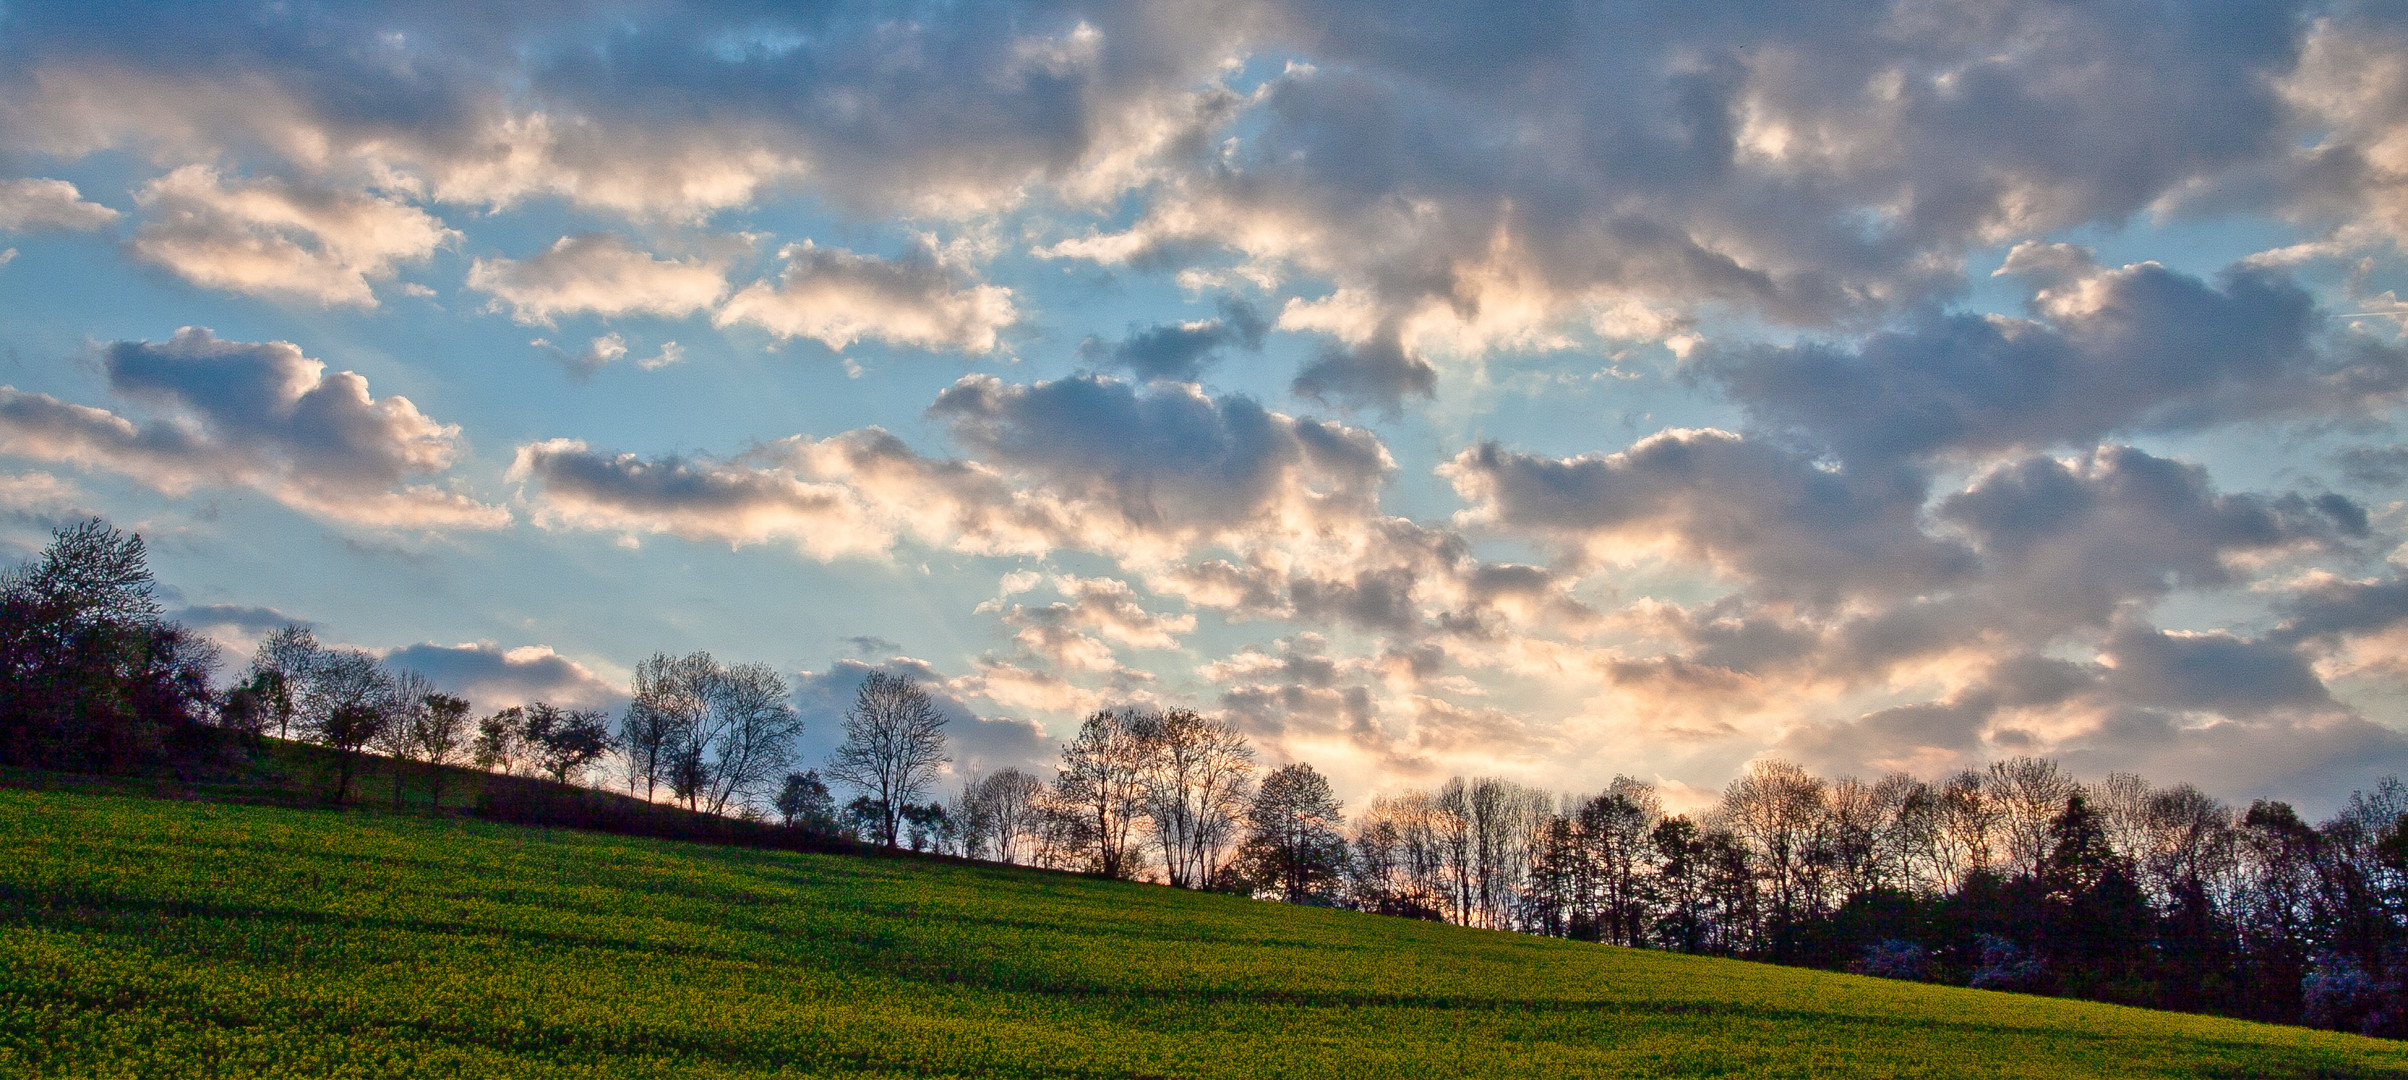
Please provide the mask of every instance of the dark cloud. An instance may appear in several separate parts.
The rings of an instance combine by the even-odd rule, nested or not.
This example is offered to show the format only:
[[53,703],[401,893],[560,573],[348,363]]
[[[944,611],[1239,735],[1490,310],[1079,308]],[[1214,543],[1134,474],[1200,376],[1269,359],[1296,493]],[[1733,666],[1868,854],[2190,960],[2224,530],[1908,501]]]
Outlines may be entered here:
[[484,712],[538,700],[569,707],[615,710],[627,701],[628,689],[606,681],[582,664],[540,645],[505,649],[489,641],[447,646],[426,642],[395,649],[383,654],[388,666],[422,673],[443,691],[468,698],[474,708]]
[[1260,351],[1270,324],[1249,302],[1226,296],[1218,304],[1218,318],[1131,328],[1129,336],[1116,343],[1090,338],[1079,347],[1079,356],[1091,364],[1125,370],[1141,381],[1195,382],[1223,349],[1231,347]]
[[1381,334],[1355,345],[1329,345],[1295,377],[1291,389],[1300,396],[1350,407],[1378,406],[1394,412],[1407,397],[1433,397],[1437,370],[1422,358],[1412,355],[1395,332],[1385,329]]
[[2093,445],[2108,435],[2192,430],[2253,419],[2364,414],[2408,391],[2408,352],[2357,335],[2331,338],[2305,290],[2268,272],[2235,268],[2214,284],[2149,263],[2104,272],[2088,266],[2084,255],[2071,272],[2051,277],[2035,295],[2036,320],[1966,315],[1928,317],[1908,329],[1875,333],[1858,344],[1738,347],[1710,352],[1696,369],[1719,383],[1764,428],[1802,432],[1856,465],[1948,454]]
[[2328,710],[2338,707],[2303,655],[2279,643],[2246,639],[2225,632],[2171,633],[2143,627],[2126,627],[2107,641],[2107,652],[2115,663],[2105,680],[2105,688],[2123,701],[2175,710],[2205,710],[2227,718],[2254,718],[2276,710]]
[[1905,469],[1858,471],[1826,469],[1786,450],[1715,430],[1675,430],[1649,437],[1621,453],[1558,459],[1508,451],[1491,442],[1463,451],[1442,470],[1472,507],[1470,520],[1553,538],[1584,556],[1609,557],[1665,548],[1753,582],[1769,594],[1830,602],[1854,595],[1909,595],[1964,578],[1974,569],[1973,554],[1959,543],[1926,534],[1919,525],[1927,484],[1921,474]]
[[2331,459],[2342,471],[2343,476],[2354,483],[2373,488],[2392,488],[2408,482],[2408,446],[2394,444],[2382,446],[2357,446],[2346,448],[2331,455]]
[[509,512],[416,480],[446,471],[462,451],[458,427],[435,422],[402,396],[371,397],[366,379],[352,372],[325,374],[325,366],[288,342],[251,343],[217,339],[207,328],[185,327],[166,342],[121,341],[102,346],[101,357],[112,390],[164,414],[143,426],[106,411],[0,387],[0,448],[15,455],[119,472],[161,491],[180,492],[202,484],[262,488],[290,506],[340,521],[401,529],[494,528],[509,522]]
[[1359,509],[1369,506],[1392,465],[1383,446],[1369,432],[1330,422],[1285,416],[1243,396],[1210,397],[1191,387],[1163,384],[1147,389],[1105,378],[1077,377],[1028,385],[1008,385],[990,376],[967,376],[939,395],[929,412],[950,424],[955,437],[988,464],[1025,472],[1051,492],[1116,514],[1135,526],[1171,532],[1239,528],[1266,515],[1311,504]]

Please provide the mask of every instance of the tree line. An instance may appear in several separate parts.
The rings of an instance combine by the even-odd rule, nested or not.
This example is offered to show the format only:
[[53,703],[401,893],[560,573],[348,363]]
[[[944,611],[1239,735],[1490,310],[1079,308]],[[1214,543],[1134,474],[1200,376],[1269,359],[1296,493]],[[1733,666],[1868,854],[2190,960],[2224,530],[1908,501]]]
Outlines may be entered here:
[[949,799],[936,792],[950,762],[943,710],[908,676],[870,672],[843,717],[844,742],[820,767],[795,771],[800,720],[787,681],[769,666],[658,654],[639,664],[620,715],[535,702],[475,715],[469,702],[361,650],[325,646],[298,625],[270,632],[229,686],[216,688],[217,649],[163,615],[140,539],[95,520],[61,529],[38,557],[0,576],[0,764],[109,772],[237,761],[274,738],[314,742],[335,752],[331,799],[348,801],[368,756],[385,757],[395,803],[414,774],[439,807],[446,776],[461,766],[567,784],[621,784],[632,799],[769,823],[806,835],[1609,944],[1713,954],[1987,988],[2075,996],[2399,1036],[2408,1035],[2408,787],[2388,778],[2313,825],[2281,801],[2231,807],[2184,783],[2162,787],[2126,772],[2085,784],[2049,760],[2022,756],[1938,778],[1823,779],[1786,762],[1757,762],[1706,808],[1670,813],[1654,785],[1625,775],[1576,797],[1482,776],[1375,797],[1349,818],[1323,775],[1303,762],[1268,769],[1232,722],[1185,709],[1109,708],[1087,716],[1048,777],[1014,767],[963,777]]

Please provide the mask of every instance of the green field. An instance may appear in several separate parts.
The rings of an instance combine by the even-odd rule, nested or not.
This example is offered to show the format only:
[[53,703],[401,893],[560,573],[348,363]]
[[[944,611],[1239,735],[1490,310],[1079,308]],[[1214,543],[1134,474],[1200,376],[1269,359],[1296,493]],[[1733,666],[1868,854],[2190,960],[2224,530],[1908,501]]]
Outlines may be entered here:
[[1563,942],[1025,871],[681,845],[383,813],[208,804],[110,795],[0,790],[0,1077],[481,1076],[699,1077],[781,1075],[1155,1077],[1772,1076],[2408,1076],[2408,1047],[2374,1040],[2237,1022]]

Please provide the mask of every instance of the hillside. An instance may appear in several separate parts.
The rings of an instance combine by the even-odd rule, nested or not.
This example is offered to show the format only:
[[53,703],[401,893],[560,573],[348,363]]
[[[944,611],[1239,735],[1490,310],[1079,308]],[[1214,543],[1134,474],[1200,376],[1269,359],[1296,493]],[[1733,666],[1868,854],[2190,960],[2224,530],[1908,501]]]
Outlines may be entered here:
[[2296,1029],[1572,943],[999,868],[711,847],[370,812],[194,803],[99,794],[0,790],[0,1075],[51,1077],[348,1076],[1266,1076],[2408,1076],[2408,1046]]

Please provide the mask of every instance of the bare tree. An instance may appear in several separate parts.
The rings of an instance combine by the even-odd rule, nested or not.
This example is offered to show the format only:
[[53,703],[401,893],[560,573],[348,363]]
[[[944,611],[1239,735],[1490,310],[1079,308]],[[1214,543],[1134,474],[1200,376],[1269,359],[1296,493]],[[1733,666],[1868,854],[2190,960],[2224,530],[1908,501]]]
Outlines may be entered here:
[[311,630],[297,624],[289,624],[272,631],[264,637],[255,652],[246,681],[253,689],[274,725],[277,739],[291,739],[294,722],[300,716],[302,705],[300,698],[314,668],[324,653]]
[[1144,811],[1153,748],[1145,732],[1147,717],[1136,709],[1105,709],[1089,715],[1075,738],[1065,747],[1053,794],[1076,828],[1074,845],[1085,854],[1089,869],[1111,879],[1130,877],[1133,848],[1131,836]]
[[1728,787],[1711,823],[1728,830],[1749,850],[1770,889],[1775,914],[1786,920],[1813,913],[1815,857],[1821,839],[1825,782],[1793,764],[1780,761],[1758,761]]
[[879,839],[890,849],[898,846],[904,808],[923,796],[948,758],[945,752],[944,717],[928,694],[911,677],[875,670],[866,677],[844,719],[845,739],[829,760],[829,776],[851,786],[877,804],[881,818]]
[[998,862],[1019,863],[1025,850],[1034,848],[1040,831],[1044,785],[1035,777],[1017,768],[1006,768],[978,778],[965,785],[963,807],[974,817],[984,847]]
[[1989,802],[1995,807],[2005,871],[2014,875],[2037,874],[2051,846],[2050,824],[2065,810],[2067,800],[2081,789],[2053,760],[2024,756],[1991,763],[1984,777]]
[[390,718],[373,737],[370,747],[387,758],[390,766],[394,808],[402,808],[407,763],[415,758],[418,745],[415,736],[421,724],[420,715],[425,709],[425,699],[435,694],[434,685],[421,672],[406,670],[394,674],[390,695]]
[[353,648],[322,651],[309,671],[298,698],[309,738],[338,752],[338,775],[334,797],[337,802],[346,801],[360,751],[378,740],[394,719],[394,679],[376,657]]
[[1233,841],[1251,793],[1254,751],[1232,723],[1175,708],[1155,717],[1144,732],[1154,744],[1147,784],[1146,813],[1164,862],[1168,883],[1176,887],[1209,887]]
[[469,702],[463,698],[440,693],[429,693],[422,700],[422,707],[413,712],[411,738],[415,757],[430,768],[430,806],[439,811],[446,772],[463,756],[467,748],[469,721]]
[[677,658],[658,652],[638,664],[633,679],[633,696],[621,723],[619,744],[628,761],[629,794],[634,794],[637,780],[642,779],[646,801],[654,800],[658,785],[669,778],[676,749],[688,742],[688,734],[701,725],[708,711],[709,687],[717,666],[706,652]]
[[783,677],[767,664],[712,666],[705,687],[706,710],[700,724],[689,732],[676,752],[677,776],[690,807],[717,814],[751,806],[762,790],[780,775],[790,761],[792,740],[801,733],[803,723],[788,700],[792,690]]

